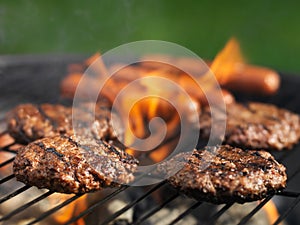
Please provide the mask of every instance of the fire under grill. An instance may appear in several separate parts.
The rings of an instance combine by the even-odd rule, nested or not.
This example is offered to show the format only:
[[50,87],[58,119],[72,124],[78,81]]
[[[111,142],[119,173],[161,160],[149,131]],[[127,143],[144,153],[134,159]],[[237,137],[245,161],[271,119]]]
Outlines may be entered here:
[[[0,224],[125,224],[183,224],[267,224],[263,222],[252,221],[262,213],[273,216],[272,224],[299,224],[300,203],[300,165],[298,161],[300,154],[300,145],[295,146],[292,150],[272,153],[280,163],[284,164],[287,168],[288,177],[287,188],[283,191],[275,195],[271,195],[259,202],[240,204],[228,204],[217,206],[208,203],[196,201],[183,196],[164,182],[146,187],[123,186],[117,189],[109,189],[82,195],[70,195],[60,194],[27,186],[16,181],[11,169],[15,151],[14,147],[15,143],[9,143],[0,147]],[[4,116],[9,109],[20,103],[31,102],[35,103],[48,102],[63,102],[59,97],[59,83],[65,72],[66,65],[71,62],[78,62],[82,60],[83,56],[57,55],[53,56],[0,57],[0,74],[1,78],[0,89],[0,139],[6,135]],[[282,83],[280,91],[275,96],[264,97],[236,94],[237,100],[242,101],[257,100],[255,101],[269,102],[296,112],[300,114],[300,103],[297,90],[300,85],[300,77],[286,75],[282,75]],[[278,214],[274,213],[274,207]]]

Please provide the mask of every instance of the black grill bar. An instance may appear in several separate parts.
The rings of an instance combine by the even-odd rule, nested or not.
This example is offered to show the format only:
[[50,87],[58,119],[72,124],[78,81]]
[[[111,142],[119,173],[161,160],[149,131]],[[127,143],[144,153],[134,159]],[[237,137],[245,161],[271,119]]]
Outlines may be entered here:
[[13,163],[14,158],[14,157],[2,163],[0,163],[0,168],[11,163],[12,161]]
[[143,195],[138,198],[127,205],[103,221],[105,222],[101,223],[104,225],[107,224],[112,221],[119,216],[128,210],[147,197],[152,193],[167,183],[163,181],[164,182],[162,182],[158,184],[153,187]]
[[[242,219],[238,225],[242,225],[247,223],[251,217],[253,217],[267,202],[274,196],[272,195],[271,195],[266,198],[257,206],[247,215]],[[287,183],[289,183],[300,171],[300,166],[289,178]]]
[[3,178],[0,180],[0,184],[4,183],[14,178],[16,176],[13,174],[9,175],[8,176]]
[[277,225],[285,219],[292,211],[299,203],[300,201],[300,194],[292,203],[288,209],[283,212],[275,222],[273,225]]
[[14,144],[11,144],[5,147],[1,148],[0,147],[0,151],[3,151],[11,153],[16,154],[16,151],[14,150],[8,149],[16,143],[12,143]]
[[[105,197],[101,199],[87,209],[82,212],[65,223],[67,225],[71,224],[83,217],[91,213],[99,206],[104,204],[114,197],[128,188],[128,186],[123,186]],[[142,196],[136,199],[109,217],[104,222],[104,224],[112,221],[131,208],[149,196],[153,192],[166,183],[167,182],[162,182],[152,188]],[[285,197],[291,197],[295,199],[286,211],[282,214],[280,216],[274,224],[278,224],[286,218],[300,202],[300,192],[290,191],[283,191],[276,194]],[[132,223],[135,224],[140,224],[155,214],[160,210],[165,207],[175,199],[181,195],[176,193],[154,207],[148,212]],[[45,212],[41,215],[27,224],[29,225],[40,222],[46,218],[77,199],[83,195],[76,195]],[[0,221],[4,221],[23,211],[29,207],[51,195],[53,192],[49,191],[22,206],[3,216]],[[242,224],[246,224],[249,220],[252,217],[274,196],[268,196],[240,221],[239,225]],[[177,217],[169,224],[175,224],[185,217],[202,204],[202,202],[196,202]],[[14,191],[1,199],[0,200],[0,204],[16,196],[29,189],[29,186],[24,186]],[[220,218],[219,217],[229,209],[233,204],[226,204],[217,212],[213,215],[209,221],[211,225]],[[294,154],[298,150],[299,146],[292,151],[287,151],[281,154],[277,161],[285,161]],[[10,152],[15,154],[17,152],[9,148],[17,143],[12,143],[0,148],[0,151]],[[0,184],[2,184],[14,178],[14,173],[1,179]],[[288,181],[289,183],[300,171],[300,166],[289,176]],[[8,165],[13,162],[14,158],[11,158],[0,164],[0,168]],[[0,136],[8,133],[5,131],[0,134]]]
[[28,223],[27,225],[31,225],[41,221],[42,220],[59,210],[65,206],[67,206],[67,205],[81,197],[84,194],[80,194],[76,195],[68,199],[62,203],[55,207],[47,211],[40,216],[38,217],[34,220]]
[[[105,220],[104,224],[112,221],[129,209],[147,197],[153,192],[161,187],[166,182],[162,182],[151,189],[146,193],[139,198],[135,200],[118,211]],[[70,219],[66,224],[70,224],[76,221],[80,218],[90,213],[97,207],[103,204],[115,196],[123,191],[129,187],[124,186],[99,201],[89,208],[78,215]],[[57,206],[47,211],[29,223],[28,225],[34,224],[41,221],[47,217],[53,214],[60,209],[66,206],[77,199],[83,195],[75,195]],[[132,224],[140,224],[152,216],[161,209],[178,197],[180,195],[176,193],[155,207]],[[53,192],[49,191],[42,195],[2,217],[0,221],[6,220],[17,214],[34,204],[38,202],[52,194]],[[284,191],[277,194],[281,196],[292,197],[297,198],[290,207],[288,211],[279,217],[275,224],[277,224],[289,215],[289,214],[299,202],[300,193],[287,191]],[[244,224],[262,208],[273,196],[270,196],[265,199],[255,208],[240,221],[239,225]],[[172,221],[170,224],[174,224],[178,222],[193,211],[195,209],[203,203],[201,202],[197,202],[194,204]],[[23,186],[12,193],[0,199],[0,204],[14,197],[30,188],[29,186]],[[216,214],[212,216],[210,220],[211,224],[212,224],[225,212],[233,205],[231,204],[227,204],[219,210]],[[8,175],[10,176],[5,177],[0,180],[0,184],[4,183],[14,178],[14,174]],[[1,148],[0,150],[8,151],[13,153],[17,152],[8,149],[16,143],[13,143]],[[291,181],[300,171],[300,167],[293,172],[288,181]],[[285,159],[290,156],[292,152],[286,152],[280,157],[280,161]],[[0,168],[11,163],[14,158],[12,158],[0,164]]]
[[266,198],[258,205],[248,214],[237,224],[239,225],[243,225],[247,223],[262,207],[268,202],[270,201],[273,196],[274,195],[271,195]]
[[9,144],[4,147],[1,147],[0,150],[7,150],[11,147],[17,143],[12,142],[14,143]]
[[40,201],[46,198],[52,194],[54,193],[51,191],[49,191],[45,193],[23,205],[18,208],[7,214],[1,218],[0,217],[0,222],[3,221],[4,221],[19,213]]
[[[274,195],[270,195],[266,198],[259,204],[248,214],[240,221],[239,225],[245,224],[253,217],[273,196]],[[196,208],[199,206],[197,205],[202,203],[201,202],[197,202],[182,214],[177,217],[171,224],[179,222],[182,219],[189,214]],[[210,220],[210,224],[211,224],[215,221],[225,212],[234,204],[232,203],[228,204],[227,204],[214,215],[212,217]],[[278,195],[286,196],[291,197],[299,197],[300,193],[294,192],[279,192]],[[290,182],[295,176],[297,174],[300,172],[300,168],[298,168],[290,177],[288,181]],[[163,207],[157,207],[158,209],[157,211],[162,208],[167,204],[169,200],[165,200],[167,201],[162,203]],[[151,216],[153,215],[149,213],[149,214],[146,219]],[[139,224],[139,220],[138,222],[132,224]],[[144,221],[145,219],[141,220]]]
[[[123,213],[148,196],[154,191],[160,188],[164,183],[160,183],[142,196],[126,206],[110,217],[104,223],[112,221]],[[128,187],[124,187],[117,190],[110,195],[107,196],[107,198],[102,199],[94,205],[69,221],[65,224],[70,224],[74,222],[80,218],[92,212],[94,208],[104,203],[119,193],[125,190]],[[277,194],[281,196],[292,197],[296,198],[296,199],[287,211],[279,217],[275,224],[279,224],[283,219],[287,217],[292,210],[296,207],[300,200],[300,193],[287,191],[282,192]],[[34,224],[41,221],[45,218],[49,216],[70,203],[74,201],[82,195],[78,196],[74,196],[57,206],[47,211],[43,214],[28,224]],[[20,207],[8,214],[1,218],[0,221],[6,220],[36,203],[52,194],[53,193],[49,191],[28,203]],[[177,193],[169,198],[153,209],[148,213],[132,224],[139,224],[147,219],[171,202],[180,195]],[[244,224],[262,208],[273,196],[269,196],[263,201],[246,216],[242,220],[239,224]],[[201,202],[197,202],[189,208],[172,221],[170,224],[174,224],[178,222],[182,219],[189,214],[200,205],[203,203]],[[10,194],[0,199],[0,203],[2,203],[10,198],[14,197],[30,188],[29,186],[24,186]],[[211,221],[215,221],[233,204],[227,204],[214,215],[211,219]],[[0,180],[0,183],[3,183],[13,178],[15,176],[12,174]],[[289,177],[289,181],[293,179],[300,171],[300,167]],[[1,167],[10,163],[14,160],[12,158],[3,163],[0,164],[0,168]]]
[[100,206],[104,204],[112,198],[122,192],[128,188],[128,186],[123,186],[105,197],[101,199],[96,203],[91,206],[87,209],[76,216],[72,218],[63,225],[69,225],[73,223],[79,219],[93,212],[93,210]]
[[288,191],[283,191],[276,194],[279,195],[289,197],[298,198],[296,197],[300,196],[300,193],[296,192]]
[[210,219],[208,224],[214,224],[217,219],[225,213],[234,203],[230,203],[225,205],[221,208],[221,209],[212,216],[211,219]]
[[181,195],[178,194],[180,193],[177,193],[173,195],[166,200],[162,203],[158,205],[152,209],[148,211],[145,215],[142,216],[132,223],[132,225],[135,225],[140,224],[152,216],[167,205],[168,204],[174,200]]
[[[282,76],[282,87],[277,95],[271,97],[260,97],[237,95],[236,97],[245,101],[256,100],[274,103],[300,113],[299,97],[297,97],[298,87],[300,83],[298,78],[290,76]],[[278,224],[290,215],[290,214],[300,202],[300,190],[292,191],[285,190],[276,194],[282,198],[293,198],[292,202],[289,206],[278,218],[274,225]],[[43,68],[43,71],[48,71],[49,69],[54,67],[47,62],[47,65],[40,62],[39,68],[36,67],[36,59],[33,59],[30,65],[22,60],[19,60],[17,66],[14,62],[11,67],[13,72],[12,75],[15,74],[14,70],[20,71],[24,72],[25,77],[24,82],[28,78],[33,77],[26,74],[32,74],[32,70]],[[100,199],[87,209],[71,219],[65,224],[70,224],[82,217],[96,210],[98,206],[104,205],[106,203],[111,199],[127,189],[129,186],[123,186],[110,194]],[[165,207],[181,194],[169,196],[165,200],[141,217],[136,220],[134,224],[142,223],[161,209]],[[75,201],[78,197],[76,195],[45,212],[29,223],[29,224],[33,224],[43,220],[43,219],[59,210],[60,208],[65,207],[73,201]],[[22,211],[45,198],[50,196],[51,192],[47,192],[13,211],[0,219],[2,219],[10,215],[10,217]],[[20,194],[31,187],[24,186],[3,197],[0,200],[0,204]],[[300,144],[291,151],[283,152],[279,154],[278,161],[286,161],[291,158],[293,154],[300,150]],[[13,93],[6,90],[1,91],[3,98],[2,104],[7,108],[17,103],[17,101],[12,102],[12,98],[5,97]],[[175,219],[172,224],[176,223],[188,215],[201,204],[201,202],[197,202],[189,208]],[[222,214],[226,212],[230,208],[232,204],[226,204],[209,219],[213,222],[218,220]],[[270,196],[264,200],[247,215],[251,217],[263,207],[263,202],[267,202],[273,196]],[[31,96],[28,83],[26,81],[26,85],[22,82],[14,82],[17,86],[11,90],[16,90],[20,87],[24,90],[28,89],[29,96]],[[58,100],[52,96],[59,97],[56,95],[51,96],[49,91],[49,97],[45,97],[44,92],[39,97],[39,101],[44,101],[45,99]],[[0,179],[0,184],[4,184],[5,182],[15,179],[13,174]],[[0,149],[0,151],[15,153],[17,153],[9,148],[16,143],[13,143]],[[37,77],[38,81],[42,80],[53,81],[53,77],[51,73],[47,72],[45,78],[41,79]],[[298,168],[288,177],[288,181],[295,179],[296,175],[300,172],[300,168]],[[13,159],[9,159],[0,164],[0,168],[9,165]],[[64,57],[59,60],[63,59],[65,63],[63,67],[69,62],[75,60],[72,58],[68,60]],[[130,203],[124,207],[128,208],[133,207],[132,203]],[[4,123],[6,118],[0,118],[0,123]],[[3,131],[0,136],[5,135],[9,132]],[[40,85],[34,85],[40,90]],[[59,83],[60,78],[56,77],[56,78]],[[80,62],[84,58],[80,57]],[[39,92],[33,92],[33,94],[37,94]],[[54,81],[53,86],[57,85]],[[75,61],[79,61],[78,57]],[[7,83],[12,85],[12,82]],[[20,93],[11,97],[19,95]]]
[[24,186],[18,189],[12,193],[6,196],[1,199],[0,200],[0,204],[16,196],[21,193],[22,193],[30,188],[30,186]]
[[186,216],[188,215],[194,210],[200,206],[203,202],[199,202],[201,201],[195,203],[181,214],[170,223],[169,224],[169,225],[173,225],[180,221],[182,219]]

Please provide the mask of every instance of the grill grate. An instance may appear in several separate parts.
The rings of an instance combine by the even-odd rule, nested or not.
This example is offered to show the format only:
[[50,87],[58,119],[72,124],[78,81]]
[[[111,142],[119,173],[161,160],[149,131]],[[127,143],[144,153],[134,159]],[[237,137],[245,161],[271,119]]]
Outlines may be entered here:
[[193,210],[199,207],[203,202],[197,202],[195,203],[181,214],[170,223],[169,225],[173,225],[177,223],[181,220],[186,216],[190,214]]
[[[72,61],[74,62],[74,58],[65,59],[63,56],[53,62],[46,60],[42,62],[37,58],[29,62],[24,62],[20,59],[17,66],[13,63],[8,64],[3,68],[3,74],[10,74],[10,76],[6,76],[7,82],[0,82],[0,137],[8,133],[2,129],[4,122],[3,116],[6,110],[21,102],[55,102],[59,97],[58,85],[60,80],[60,74],[64,74],[65,65]],[[284,220],[289,224],[300,224],[298,216],[291,216],[291,214],[299,215],[300,211],[299,203],[300,201],[300,167],[297,161],[300,155],[300,145],[296,145],[293,150],[274,153],[276,159],[287,167],[288,177],[288,182],[287,189],[273,196],[269,196],[258,204],[237,223],[240,224],[247,224],[251,218],[261,211],[263,206],[271,200],[275,199],[285,203],[279,209],[280,215],[277,219],[274,224],[279,224]],[[130,187],[124,186],[117,189],[113,189],[99,197],[87,208],[64,223],[65,224],[71,224],[96,212],[101,207],[107,206],[108,203],[114,199],[121,198],[124,193],[130,191],[139,193],[131,199],[127,201],[126,205],[105,218],[101,223],[108,223],[117,219],[123,214],[130,210],[134,209],[147,202],[152,195],[158,192],[163,193],[163,188],[169,188],[165,182],[163,182],[147,188]],[[198,212],[207,206],[206,203],[198,202],[185,198],[180,194],[173,190],[161,201],[145,209],[141,215],[134,216],[133,224],[148,224],[147,221],[152,218],[164,209],[174,206],[178,206],[178,202],[187,202],[182,210],[171,220],[170,224],[175,224],[190,215],[197,219]],[[282,76],[282,88],[276,96],[271,97],[266,97],[246,95],[237,95],[239,101],[256,101],[269,102],[296,112],[300,114],[300,105],[297,95],[300,84],[300,78],[289,76]],[[35,188],[24,185],[20,183],[8,191],[4,188],[12,182],[16,182],[13,174],[0,175],[0,207],[10,201]],[[8,224],[10,220],[27,211],[39,203],[49,198],[54,194],[50,190],[34,195],[31,200],[15,205],[14,209],[1,215],[0,219],[4,224]],[[78,200],[82,195],[69,195],[69,197],[62,202],[45,210],[39,215],[21,224],[37,224],[58,213],[63,208]],[[225,204],[225,205],[209,214],[204,223],[207,224],[213,224],[217,221],[236,204]],[[13,155],[0,163],[0,169],[7,167],[12,167]],[[10,148],[15,144],[13,143],[0,148],[0,153],[4,153],[15,154],[15,151]],[[47,96],[40,94],[45,92],[43,87],[48,87],[52,90],[47,92]],[[77,57],[76,60],[81,61],[83,57]],[[29,81],[37,78],[33,84]],[[244,205],[237,205],[243,209]],[[31,88],[29,89],[33,85],[38,88]],[[34,74],[38,74],[33,78]],[[15,82],[19,79],[20,82]],[[38,76],[41,74],[45,76]],[[88,196],[91,194],[84,194]]]
[[[133,208],[148,197],[154,192],[162,188],[167,185],[166,182],[162,182],[153,186],[139,197],[138,197],[116,212],[105,219],[101,224],[107,224],[113,221],[128,210]],[[100,199],[95,203],[79,214],[73,217],[64,224],[71,224],[94,211],[100,206],[105,205],[110,200],[126,190],[134,187],[123,186],[123,187],[117,189],[108,195]],[[274,224],[278,224],[288,217],[299,204],[300,200],[300,192],[286,190],[276,194],[279,197],[290,198],[294,199],[281,215],[279,217]],[[150,209],[142,216],[136,219],[132,224],[140,224],[148,219],[175,200],[181,197],[179,193],[174,193],[164,200]],[[53,194],[50,190],[36,197],[32,200],[18,207],[0,218],[0,221],[6,221],[20,213],[28,208]],[[35,224],[54,214],[62,208],[67,206],[83,195],[74,195],[58,205],[46,211],[28,223],[28,225]],[[269,201],[273,198],[272,194],[262,201],[238,223],[240,225],[245,224]],[[169,224],[175,224],[188,215],[204,203],[200,202],[194,202],[189,206]],[[34,188],[25,185],[0,198],[0,205],[11,199],[23,193],[29,189]],[[230,203],[225,205],[211,216],[207,223],[208,224],[213,224],[234,204]],[[287,160],[294,155],[291,153],[297,153],[295,150],[281,155],[278,160],[289,161]],[[14,175],[12,174],[3,177],[0,181],[1,186],[14,179]],[[300,172],[300,166],[289,176],[288,185]],[[5,166],[11,165],[14,157],[5,161],[0,164],[0,169]],[[1,148],[0,151],[11,152],[15,151],[8,151],[11,144]]]
[[2,217],[1,217],[0,221],[4,221],[9,219],[19,213],[31,206],[44,199],[51,195],[54,192],[49,191],[37,197],[31,201],[30,201],[27,203],[19,207]]

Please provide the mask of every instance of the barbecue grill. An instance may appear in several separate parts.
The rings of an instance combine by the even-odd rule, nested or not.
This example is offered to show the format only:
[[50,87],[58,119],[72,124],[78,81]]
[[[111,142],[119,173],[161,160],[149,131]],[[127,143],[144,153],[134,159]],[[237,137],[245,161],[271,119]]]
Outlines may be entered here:
[[[126,224],[123,215],[129,211],[133,212],[131,224],[151,224],[152,219],[166,209],[174,209],[177,213],[166,223],[176,224],[191,218],[205,224],[216,224],[222,216],[235,206],[241,209],[248,205],[227,204],[217,207],[207,203],[186,198],[172,189],[165,181],[148,187],[123,187],[116,189],[103,190],[93,194],[84,194],[94,198],[85,210],[70,217],[64,224],[72,224],[84,217],[87,224],[106,224],[114,221],[115,224]],[[36,103],[42,103],[46,102],[55,103],[65,101],[59,98],[59,84],[64,75],[68,64],[82,61],[86,57],[81,55],[44,55],[40,56],[0,56],[0,128],[1,136],[6,134],[4,116],[6,112],[18,104],[27,102]],[[296,145],[291,151],[272,152],[276,159],[287,167],[288,179],[287,189],[278,194],[269,196],[256,205],[239,220],[238,224],[246,224],[262,210],[263,206],[272,199],[276,204],[279,212],[279,216],[274,224],[280,224],[283,220],[287,224],[299,224],[300,203],[300,166],[298,162],[300,155],[300,145]],[[1,210],[0,221],[4,224],[11,224],[14,218],[20,215],[27,215],[26,211],[56,194],[48,190],[37,192],[36,187],[30,187],[15,181],[14,174],[1,174],[0,181],[0,208],[8,202],[18,198],[27,191],[34,189],[36,194],[26,202],[19,202],[8,212]],[[272,103],[300,114],[300,103],[298,95],[298,87],[300,87],[300,77],[285,74],[281,74],[282,80],[281,90],[274,96],[268,97],[239,94],[235,95],[239,101],[259,101]],[[61,209],[68,206],[84,195],[68,195],[68,198],[56,205],[48,208],[38,215],[34,214],[27,217],[26,220],[22,220],[22,224],[41,224]],[[10,159],[0,159],[0,169],[11,167],[14,153],[10,148],[14,143],[10,144],[0,148],[0,152],[13,153]],[[108,207],[111,202],[122,198],[124,203],[111,213],[101,215],[101,220],[95,219],[99,217],[98,212]],[[17,185],[8,185],[12,182]]]

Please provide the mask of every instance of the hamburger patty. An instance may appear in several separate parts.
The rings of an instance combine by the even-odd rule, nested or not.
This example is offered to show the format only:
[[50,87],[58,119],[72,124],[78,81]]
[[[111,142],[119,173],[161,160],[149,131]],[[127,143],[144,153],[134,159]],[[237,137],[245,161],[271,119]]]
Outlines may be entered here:
[[[10,111],[7,117],[8,129],[9,134],[16,139],[17,142],[22,143],[29,143],[38,139],[46,137],[50,137],[59,134],[66,134],[71,135],[74,133],[72,125],[72,108],[57,104],[58,105],[46,104],[37,105],[29,104],[23,104]],[[118,129],[118,134],[113,128],[111,122],[111,112],[108,107],[100,103],[97,104],[95,108],[95,120],[93,120],[91,124],[87,125],[87,121],[90,121],[91,118],[94,118],[92,108],[93,104],[89,103],[86,103],[82,105],[75,111],[78,116],[80,125],[76,128],[76,135],[93,135],[95,139],[113,140],[121,137],[122,129]]]
[[268,152],[256,150],[243,151],[242,149],[232,147],[228,145],[222,145],[224,146],[209,147],[199,150],[194,150],[192,156],[182,153],[177,155],[169,161],[159,167],[159,171],[168,174],[172,174],[175,165],[185,162],[180,170],[174,175],[169,177],[168,181],[171,185],[185,194],[200,201],[207,201],[217,204],[233,202],[242,203],[261,199],[284,188],[286,184],[287,176],[285,172],[285,167],[277,162]]
[[133,173],[137,167],[138,161],[123,151],[101,140],[91,141],[87,144],[82,145],[75,141],[75,137],[68,137],[64,135],[58,135],[41,139],[31,143],[19,150],[15,158],[13,165],[13,170],[17,180],[31,186],[36,186],[39,188],[46,188],[52,191],[64,193],[82,193],[95,191],[108,186],[112,187],[131,182],[134,178]]
[[[298,142],[300,137],[300,119],[298,115],[284,109],[279,108],[273,105],[269,104],[251,102],[244,105],[243,104],[233,103],[227,106],[226,112],[216,109],[215,125],[218,126],[222,125],[218,118],[226,118],[226,129],[225,136],[223,143],[243,148],[260,149],[268,149],[277,150],[288,149]],[[203,108],[200,118],[200,124],[201,128],[200,136],[206,139],[210,136],[210,132],[212,123],[211,110],[209,106]]]

